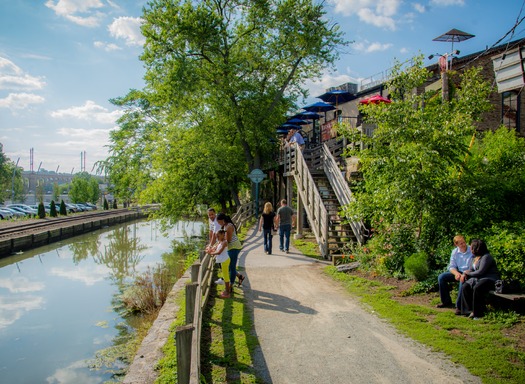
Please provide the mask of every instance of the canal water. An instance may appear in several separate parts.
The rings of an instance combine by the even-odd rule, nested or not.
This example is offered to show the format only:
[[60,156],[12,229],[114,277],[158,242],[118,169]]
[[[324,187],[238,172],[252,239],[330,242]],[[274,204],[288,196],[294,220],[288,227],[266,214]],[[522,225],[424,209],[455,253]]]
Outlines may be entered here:
[[172,251],[174,244],[182,244],[190,238],[201,236],[205,231],[203,222],[180,222],[165,232],[161,231],[157,221],[139,221],[117,225],[23,253],[0,259],[0,384],[67,384],[96,384],[111,380],[113,375],[106,369],[90,369],[99,351],[115,345],[115,340],[130,332],[129,319],[124,319],[116,309],[115,303],[124,282],[164,262],[178,266],[183,271],[182,255]]

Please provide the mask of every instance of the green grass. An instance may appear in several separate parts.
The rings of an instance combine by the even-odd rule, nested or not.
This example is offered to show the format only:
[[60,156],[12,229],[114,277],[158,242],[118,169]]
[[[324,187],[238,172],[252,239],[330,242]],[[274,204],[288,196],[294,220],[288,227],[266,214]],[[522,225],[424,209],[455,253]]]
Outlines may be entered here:
[[403,305],[392,298],[389,287],[367,279],[343,273],[337,271],[335,267],[330,266],[325,269],[327,274],[344,285],[348,292],[360,298],[362,302],[379,316],[387,320],[397,328],[403,334],[428,346],[432,349],[447,354],[452,361],[463,365],[473,374],[480,377],[484,383],[525,383],[525,353],[516,350],[515,341],[505,335],[509,325],[517,321],[516,314],[486,316],[484,320],[476,321],[456,315],[451,311],[440,311],[430,307],[421,305]]
[[219,290],[215,287],[215,294],[211,298],[203,320],[201,360],[201,381],[208,383],[263,383],[257,377],[254,367],[253,356],[254,349],[258,344],[257,338],[253,334],[253,326],[252,315],[246,305],[243,292],[238,289],[231,299],[221,299],[217,297],[222,285]]

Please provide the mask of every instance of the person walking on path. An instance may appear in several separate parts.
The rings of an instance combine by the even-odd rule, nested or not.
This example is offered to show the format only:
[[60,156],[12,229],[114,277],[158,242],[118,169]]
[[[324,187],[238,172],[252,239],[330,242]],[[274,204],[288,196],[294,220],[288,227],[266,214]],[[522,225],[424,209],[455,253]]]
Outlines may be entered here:
[[277,211],[275,218],[275,226],[278,226],[279,230],[279,247],[280,251],[285,251],[287,254],[289,251],[291,229],[295,224],[296,217],[292,209],[287,204],[286,199],[282,199],[280,203],[281,205]]
[[239,239],[238,239],[236,227],[232,221],[230,217],[223,213],[219,213],[217,216],[217,221],[221,227],[226,233],[226,239],[228,243],[228,255],[230,259],[229,273],[230,281],[230,293],[233,292],[233,286],[235,283],[235,279],[238,278],[238,286],[240,287],[245,278],[243,275],[237,272],[237,263],[239,254],[242,248],[242,245]]
[[264,245],[264,250],[266,254],[271,255],[272,253],[272,231],[275,227],[274,226],[274,219],[276,215],[270,202],[266,202],[264,206],[263,212],[260,218],[258,230],[259,232],[263,231]]
[[453,308],[450,292],[450,283],[455,282],[459,283],[457,299],[455,306],[457,315],[461,314],[461,296],[464,279],[461,274],[468,269],[472,258],[472,254],[470,246],[468,246],[463,236],[461,235],[456,235],[453,240],[454,244],[457,247],[452,250],[448,267],[448,271],[441,273],[438,277],[439,294],[440,294],[441,303],[436,306],[439,308]]

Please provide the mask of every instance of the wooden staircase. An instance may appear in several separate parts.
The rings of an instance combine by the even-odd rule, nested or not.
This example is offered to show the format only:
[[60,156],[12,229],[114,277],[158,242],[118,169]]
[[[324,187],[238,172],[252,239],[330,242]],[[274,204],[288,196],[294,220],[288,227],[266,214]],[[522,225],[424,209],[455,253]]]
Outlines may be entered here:
[[293,175],[297,191],[306,211],[309,225],[317,240],[323,257],[332,260],[342,256],[343,252],[353,243],[364,244],[367,237],[367,230],[362,222],[351,222],[344,217],[340,216],[341,207],[350,203],[352,199],[352,194],[348,185],[341,172],[339,162],[342,145],[340,141],[333,140],[314,149],[308,150],[304,153],[288,148],[283,152],[282,163],[284,167],[284,175],[289,176]]
[[327,211],[328,221],[328,232],[327,257],[330,259],[341,257],[346,249],[347,251],[349,244],[359,242],[353,232],[352,227],[348,224],[344,223],[344,219],[340,215],[341,206],[326,174],[322,171],[312,171],[312,176],[321,196],[324,205]]

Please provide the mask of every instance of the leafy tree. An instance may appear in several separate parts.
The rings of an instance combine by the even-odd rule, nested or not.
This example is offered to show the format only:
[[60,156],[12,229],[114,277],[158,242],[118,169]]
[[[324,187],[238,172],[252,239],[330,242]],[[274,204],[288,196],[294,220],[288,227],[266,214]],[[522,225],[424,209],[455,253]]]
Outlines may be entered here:
[[69,193],[72,202],[77,203],[81,203],[88,202],[95,203],[98,199],[100,193],[99,189],[99,185],[97,179],[86,172],[83,172],[76,174],[71,183],[71,187]]
[[65,204],[64,200],[61,200],[60,207],[59,211],[60,215],[65,216],[67,215],[67,208]]
[[38,216],[40,219],[44,219],[46,217],[46,213],[45,208],[43,202],[40,202],[38,206]]
[[490,85],[482,80],[479,67],[468,70],[458,78],[459,84],[450,101],[443,101],[437,92],[412,92],[422,86],[429,77],[428,71],[422,67],[422,56],[415,60],[416,65],[404,72],[397,65],[393,78],[387,85],[393,103],[361,106],[366,121],[377,126],[363,151],[356,153],[361,161],[365,187],[355,193],[355,201],[346,210],[354,217],[365,218],[380,234],[370,245],[382,252],[381,259],[390,271],[403,269],[404,257],[420,250],[432,254],[436,245],[445,240],[449,243],[453,233],[465,231],[472,214],[468,201],[474,193],[460,177],[468,150],[468,144],[482,113],[490,108],[488,97],[491,91]]
[[249,186],[246,176],[250,169],[265,167],[271,160],[275,149],[274,130],[285,118],[286,114],[305,93],[301,88],[305,80],[316,78],[338,58],[339,47],[345,45],[338,28],[327,19],[322,4],[315,4],[310,0],[290,1],[220,1],[180,2],[169,0],[150,1],[144,12],[143,32],[146,42],[142,58],[146,67],[146,88],[142,91],[133,90],[125,97],[112,101],[127,109],[119,123],[120,129],[111,134],[110,159],[100,165],[106,170],[119,198],[128,198],[130,194],[146,202],[161,201],[165,216],[176,217],[193,209],[196,203],[221,203],[237,199],[244,182]]
[[2,192],[0,192],[0,202],[3,203],[7,199],[13,199],[13,192],[14,194],[14,201],[24,201],[24,190],[22,174],[22,169],[9,159],[3,152],[3,146],[0,142],[0,187]]
[[50,204],[50,216],[53,217],[57,217],[58,215],[57,209],[54,200],[52,200]]

